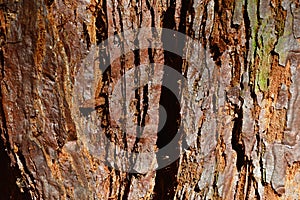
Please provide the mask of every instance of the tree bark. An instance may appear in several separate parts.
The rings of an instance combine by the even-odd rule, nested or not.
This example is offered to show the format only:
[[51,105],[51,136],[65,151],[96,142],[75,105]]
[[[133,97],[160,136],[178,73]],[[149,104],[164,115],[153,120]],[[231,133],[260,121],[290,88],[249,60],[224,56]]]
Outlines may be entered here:
[[[300,51],[300,4],[298,0],[234,0],[169,0],[165,1],[149,0],[46,0],[42,1],[4,0],[0,2],[0,59],[1,63],[0,122],[1,131],[0,146],[0,191],[4,199],[299,199],[300,191],[300,145],[298,133],[300,129],[299,115]],[[172,144],[172,148],[160,153],[168,144]]]

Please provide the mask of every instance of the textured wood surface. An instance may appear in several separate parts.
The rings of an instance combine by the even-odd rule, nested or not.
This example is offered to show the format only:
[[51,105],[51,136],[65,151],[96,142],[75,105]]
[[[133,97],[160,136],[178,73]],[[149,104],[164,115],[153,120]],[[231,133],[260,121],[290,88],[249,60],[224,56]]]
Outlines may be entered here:
[[[227,199],[299,199],[300,191],[300,147],[299,136],[300,122],[299,97],[300,71],[300,3],[296,0],[240,0],[169,0],[165,1],[151,0],[14,0],[1,0],[0,5],[0,58],[1,64],[0,83],[0,125],[1,129],[0,148],[0,192],[4,199]],[[182,74],[182,78],[170,77],[161,65],[167,65]],[[162,155],[154,153],[176,139],[173,150]],[[164,127],[158,132],[163,115],[159,105],[164,107],[168,116]],[[141,28],[156,27],[157,32],[133,32]],[[171,80],[174,91],[162,86]],[[144,71],[136,67],[155,63]],[[163,164],[174,157],[179,158],[167,166]],[[149,157],[138,157],[142,151],[149,152]],[[135,88],[134,84],[141,84],[145,79],[150,80],[145,84]],[[162,28],[179,32],[171,35]],[[135,173],[128,173],[128,164]],[[132,45],[145,48],[129,49]],[[166,50],[175,49],[179,55]],[[185,41],[180,38],[180,34],[186,35]],[[159,170],[146,170],[152,167]],[[175,137],[180,132],[180,138]]]

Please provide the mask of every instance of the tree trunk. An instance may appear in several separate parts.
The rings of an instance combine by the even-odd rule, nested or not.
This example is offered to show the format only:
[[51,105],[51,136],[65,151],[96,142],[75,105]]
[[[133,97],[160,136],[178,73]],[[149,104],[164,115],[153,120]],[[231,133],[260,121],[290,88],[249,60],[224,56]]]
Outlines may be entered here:
[[149,0],[94,0],[90,1],[60,0],[29,1],[23,0],[3,0],[0,4],[0,32],[1,88],[0,125],[1,129],[0,148],[0,192],[3,199],[299,199],[300,191],[300,145],[298,133],[300,129],[299,115],[300,53],[300,4],[298,0],[235,1],[219,0],[169,0],[165,1]]

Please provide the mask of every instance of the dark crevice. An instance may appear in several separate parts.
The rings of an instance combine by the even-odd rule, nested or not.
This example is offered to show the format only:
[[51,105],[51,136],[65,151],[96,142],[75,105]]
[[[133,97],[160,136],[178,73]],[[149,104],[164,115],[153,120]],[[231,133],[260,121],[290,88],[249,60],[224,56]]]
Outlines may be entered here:
[[182,0],[181,3],[180,18],[180,22],[178,31],[184,34],[186,34],[187,17],[188,9],[189,9],[191,5],[189,0]]
[[201,192],[201,189],[199,187],[198,183],[197,183],[194,188],[194,192],[199,193]]
[[91,44],[90,36],[87,29],[87,25],[83,22],[83,32],[85,40],[87,44],[87,49],[89,49]]
[[47,0],[45,1],[47,6],[50,7],[54,2],[54,0]]
[[[113,185],[112,185],[114,181],[114,177],[112,173],[112,170],[114,169],[109,168],[110,172],[109,181],[110,185],[109,190],[109,196],[113,196]],[[106,152],[108,152],[108,149],[106,149]]]
[[149,102],[148,93],[148,85],[147,85],[143,87],[143,113],[142,118],[141,125],[143,128],[146,124],[146,118],[149,105],[148,102]]
[[207,18],[208,17],[207,14],[207,5],[205,5],[202,17],[201,26],[200,24],[201,30],[200,28],[201,34],[198,34],[202,36],[201,38],[200,36],[200,39],[204,47],[206,47],[207,43],[207,40],[205,30]]
[[246,168],[247,172],[246,170],[246,176],[248,173],[248,178],[247,185],[245,185],[246,189],[245,199],[249,199],[250,194],[251,190],[252,183],[253,179],[252,180],[253,176],[253,166],[251,160],[247,160],[246,163],[247,167]]
[[251,29],[251,25],[248,12],[247,9],[248,4],[248,0],[245,0],[245,4],[243,10],[243,17],[245,25],[245,29],[246,43],[245,41],[246,50],[244,60],[244,67],[245,67],[244,71],[247,71],[247,61],[248,61],[247,59],[250,48]]
[[255,199],[260,200],[261,199],[258,188],[258,184],[256,180],[255,181],[255,176],[254,178],[253,174],[251,178],[255,189]]
[[[267,184],[266,179],[266,173],[264,165],[263,157],[260,152],[259,159],[260,171],[262,179],[262,181],[261,181],[263,186],[265,186]],[[261,150],[262,151],[266,150],[264,149],[265,147],[263,141],[261,141],[260,136],[259,134],[256,134],[256,138],[258,145],[257,143],[257,148]]]
[[239,109],[236,105],[235,107],[235,112],[237,115],[238,116],[234,119],[234,123],[232,133],[232,138],[231,142],[232,144],[232,148],[236,151],[237,155],[237,159],[236,164],[238,171],[241,171],[242,166],[246,165],[245,164],[245,156],[244,147],[243,143],[241,139],[242,128],[243,118],[243,114],[242,105]]
[[191,37],[192,38],[196,37],[195,36],[195,31],[193,30],[193,26],[195,18],[195,11],[193,6],[194,2],[194,0],[190,0],[189,3],[188,7],[187,16],[188,17],[186,25],[187,31],[186,30],[187,35]]
[[168,9],[167,9],[163,15],[163,28],[171,29],[171,30],[175,28],[175,17],[174,19],[175,14],[175,10],[176,6],[175,3],[172,3]]
[[[117,177],[121,178],[119,179],[122,180],[121,173],[120,171],[116,170],[115,173],[116,173],[116,177]],[[118,194],[118,199],[117,197],[118,200],[125,199],[127,198],[122,198],[122,194],[120,191]],[[122,186],[124,185],[120,184],[119,187],[119,191],[123,190],[122,189]],[[130,184],[125,181],[123,182],[125,183],[122,183],[126,185],[124,186],[126,189],[127,185],[125,184]]]
[[1,71],[1,75],[3,78],[5,74],[3,73],[5,73],[4,68],[4,53],[1,47],[0,52],[0,57]]
[[217,43],[215,44],[214,44],[210,46],[210,50],[213,56],[212,55],[214,62],[215,60],[215,62],[217,66],[221,66],[221,64],[220,57],[222,56],[222,52],[221,52],[219,47]]
[[[137,123],[137,135],[136,139],[135,144],[134,146],[136,147],[139,141],[139,139],[142,133],[142,130],[140,129],[142,117],[141,116],[142,111],[141,110],[141,88],[139,87],[139,88],[135,90],[136,107],[137,113],[136,111]],[[134,54],[135,72],[134,81],[135,85],[139,86],[140,85],[140,72],[139,68],[140,62],[140,51],[138,50],[134,50]],[[137,39],[136,38],[135,45],[139,47],[139,43]]]
[[[170,141],[174,142],[176,134],[180,134],[178,129],[181,121],[180,110],[180,104],[177,98],[179,95],[179,77],[170,77],[168,73],[164,72],[161,90],[160,105],[166,110],[166,116],[163,116],[164,112],[159,112],[159,127],[164,127],[159,131],[156,144],[159,149],[165,147]],[[179,141],[175,141],[176,146],[172,147],[172,152],[167,151],[169,155],[162,155],[162,153],[157,153],[158,168],[163,167],[156,172],[156,175],[153,199],[172,199],[174,198],[177,185],[177,175],[179,164],[178,160],[180,151]],[[176,70],[181,74],[183,61],[182,54],[186,40],[179,39],[180,35],[167,35],[163,30],[162,39],[164,49],[177,49],[179,55],[166,51],[164,51],[164,57],[165,61],[163,64]],[[171,1],[171,5],[164,14],[163,19],[163,28],[175,29],[175,20],[174,18],[176,5],[174,1]],[[189,1],[181,1],[182,5],[179,28],[179,32],[186,33],[186,15]],[[171,90],[163,85],[172,85],[175,90]],[[167,116],[165,124],[162,119]],[[168,166],[164,167],[168,162],[171,162]],[[174,162],[170,161],[175,160]]]
[[[21,151],[18,151],[17,154],[20,160],[23,165],[24,171],[29,177],[32,183],[33,182],[34,184],[34,180],[35,180],[33,175],[30,171],[26,164],[26,161],[24,156]],[[29,187],[23,188],[24,190],[28,190],[27,192],[31,191],[29,190],[34,190],[33,192],[35,195],[36,193],[39,200],[40,196],[39,191],[34,188],[31,188],[31,184],[30,186],[29,181],[26,185]]]
[[[158,133],[158,138],[156,144],[158,148],[162,148],[171,142],[174,138],[178,131],[180,120],[181,120],[180,115],[180,105],[178,100],[173,91],[164,86],[162,86],[161,91],[161,95],[160,104],[165,110],[167,114],[167,117],[165,122],[162,120],[159,121],[159,127],[163,127]],[[163,113],[160,113],[160,117],[166,117],[161,115]],[[163,156],[167,156],[165,155],[160,155]]]
[[[221,199],[221,197],[219,195],[218,189],[219,189],[218,185],[217,185],[219,173],[216,169],[214,173],[213,185],[212,185],[214,193],[214,199]],[[216,157],[216,163],[218,162]]]
[[[8,155],[11,151],[10,147],[5,144],[2,137],[0,139],[0,172],[1,170],[0,177],[0,189],[1,199],[12,199],[17,200],[21,199],[30,200],[31,196],[28,189],[22,187],[23,191],[22,193],[19,188],[16,183],[18,180],[22,180],[21,175],[21,173],[17,166],[12,166],[10,158]],[[4,135],[4,131],[2,128],[1,135],[2,136]]]
[[155,27],[155,15],[153,7],[151,6],[149,0],[146,0],[146,4],[148,9],[150,10],[151,16],[151,27]]
[[96,27],[96,35],[97,45],[101,44],[104,41],[108,38],[108,34],[107,19],[106,1],[107,0],[103,0],[102,2],[102,6],[101,7],[97,12],[95,25]]

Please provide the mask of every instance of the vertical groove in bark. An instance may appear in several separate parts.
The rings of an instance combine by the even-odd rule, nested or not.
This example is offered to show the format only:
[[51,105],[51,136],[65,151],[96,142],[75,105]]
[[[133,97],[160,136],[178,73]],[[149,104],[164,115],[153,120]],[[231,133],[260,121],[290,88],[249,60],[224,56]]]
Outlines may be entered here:
[[[161,87],[160,105],[163,106],[168,114],[167,120],[162,129],[158,133],[156,144],[158,148],[162,148],[168,144],[175,136],[177,133],[180,121],[180,108],[179,103],[174,95],[178,95],[179,91],[174,91],[178,93],[174,94],[167,88]],[[154,199],[171,199],[174,195],[177,182],[176,180],[176,176],[178,168],[178,161],[175,162],[164,168],[157,170],[156,175],[155,182],[154,195],[155,193]],[[163,16],[163,28],[174,29],[176,28],[175,18],[176,6],[177,6],[175,1],[171,1],[170,5]],[[180,72],[181,70],[182,60],[179,56],[169,52],[164,51],[164,55],[165,59],[164,65],[169,66]],[[172,45],[171,49],[180,49],[181,47],[180,43],[185,41],[178,41],[175,35],[171,38],[162,31],[162,38],[169,38],[165,41],[168,43],[162,45]],[[172,85],[179,87],[177,80],[176,80],[164,73],[162,84],[166,85],[165,81],[169,82],[172,81]],[[157,155],[158,159],[163,161],[168,158],[169,155]],[[175,155],[179,155],[179,146],[174,148]],[[163,164],[158,162],[159,167]]]

